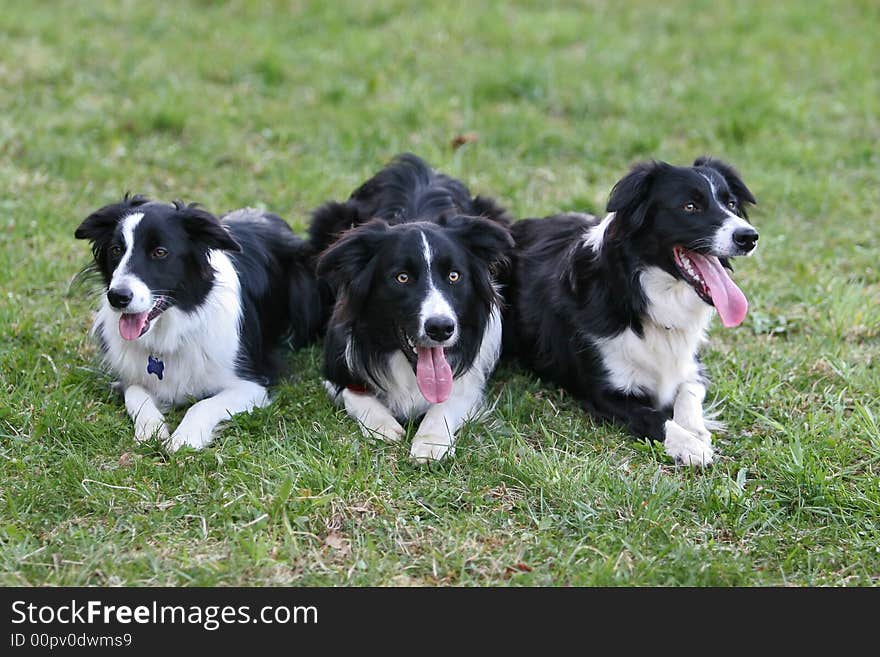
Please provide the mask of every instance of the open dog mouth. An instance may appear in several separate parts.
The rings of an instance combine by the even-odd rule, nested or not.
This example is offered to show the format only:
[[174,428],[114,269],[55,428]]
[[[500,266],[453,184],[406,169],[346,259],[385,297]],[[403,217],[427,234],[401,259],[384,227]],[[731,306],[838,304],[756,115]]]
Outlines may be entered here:
[[702,300],[715,307],[724,326],[729,327],[738,326],[744,319],[748,310],[748,301],[739,287],[735,284],[717,256],[699,253],[676,245],[673,249],[673,260],[681,276],[695,291]]
[[164,297],[158,297],[152,308],[148,311],[140,313],[122,313],[119,320],[119,331],[123,339],[131,341],[137,339],[143,335],[149,330],[151,323],[162,313],[172,305],[170,301]]
[[423,346],[403,330],[399,330],[399,336],[403,351],[411,362],[415,361],[417,385],[424,398],[431,404],[437,404],[446,401],[451,394],[453,386],[453,373],[446,356],[446,349],[442,346]]

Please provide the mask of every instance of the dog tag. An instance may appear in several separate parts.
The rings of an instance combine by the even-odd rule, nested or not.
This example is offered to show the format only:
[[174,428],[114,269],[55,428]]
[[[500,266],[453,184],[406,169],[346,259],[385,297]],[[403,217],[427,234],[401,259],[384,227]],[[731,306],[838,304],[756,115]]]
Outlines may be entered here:
[[165,366],[163,361],[151,355],[148,356],[147,373],[150,374],[155,374],[160,381],[163,379],[164,368]]

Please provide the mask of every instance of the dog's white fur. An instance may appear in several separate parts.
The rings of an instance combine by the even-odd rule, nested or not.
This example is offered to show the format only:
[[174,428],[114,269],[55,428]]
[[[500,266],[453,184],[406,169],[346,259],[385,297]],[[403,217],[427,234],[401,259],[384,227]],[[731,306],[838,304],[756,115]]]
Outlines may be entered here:
[[713,200],[716,204],[727,216],[720,230],[717,232],[713,241],[713,249],[719,253],[733,253],[735,249],[733,238],[733,234],[737,229],[748,228],[752,226],[743,219],[732,212],[722,203],[718,197],[716,187],[710,177],[703,175],[709,184]]
[[435,285],[431,273],[433,254],[426,237],[422,231],[421,236],[423,244],[423,254],[429,289],[420,309],[420,321],[421,333],[418,337],[423,341],[431,341],[425,332],[425,326],[428,319],[435,316],[440,316],[448,318],[454,322],[455,328],[453,334],[445,341],[444,346],[453,346],[457,340],[459,334],[458,319],[448,301]]
[[135,313],[146,312],[150,310],[154,301],[148,287],[138,277],[131,274],[128,266],[134,249],[130,247],[134,240],[134,231],[145,215],[141,212],[134,212],[123,219],[121,226],[124,242],[128,246],[113,274],[109,288],[128,287],[132,293],[132,299],[127,308],[128,312]]
[[[135,441],[143,441],[157,436],[173,451],[185,445],[199,449],[210,443],[216,426],[233,415],[267,405],[269,400],[267,389],[259,384],[241,379],[236,374],[236,360],[240,345],[239,332],[242,311],[238,276],[229,257],[223,251],[211,250],[208,259],[215,272],[214,284],[203,304],[189,314],[172,306],[153,321],[148,331],[137,340],[127,341],[118,333],[119,313],[112,308],[105,295],[92,330],[99,334],[105,347],[104,359],[111,370],[117,374],[124,394],[126,408],[135,425]],[[124,267],[133,248],[132,237],[139,212],[124,218],[123,233],[126,243],[126,252],[113,276],[126,276],[131,290],[146,289],[150,296],[137,310],[151,308],[156,300],[145,284]],[[187,402],[192,398],[201,399],[189,409],[176,430],[170,432],[161,411]],[[148,358],[152,355],[161,358],[165,366],[163,380],[147,371]]]
[[[580,244],[585,247],[590,249],[597,257],[603,246],[607,230],[616,215],[615,211],[606,215],[598,224],[585,231]],[[570,213],[576,216],[580,216],[588,220],[593,220],[592,215],[581,213]]]
[[[653,266],[641,272],[641,284],[646,296],[648,321],[644,322],[642,337],[628,329],[614,337],[596,342],[613,386],[626,393],[644,394],[654,390],[658,406],[673,406],[673,419],[665,423],[665,450],[675,461],[696,466],[708,466],[714,458],[714,451],[711,445],[712,435],[708,429],[702,406],[706,391],[705,383],[699,371],[696,355],[700,347],[706,340],[706,335],[714,310],[697,296],[690,285]],[[602,238],[586,235],[584,242],[596,251],[601,248]],[[601,223],[591,230],[605,233]]]
[[[705,382],[699,370],[696,355],[705,338],[714,310],[699,298],[690,285],[654,266],[640,272],[642,288],[646,296],[648,321],[644,323],[642,337],[629,329],[614,337],[598,341],[597,345],[613,385],[623,392],[641,394],[654,391],[657,406],[673,406],[673,418],[665,424],[665,450],[675,461],[696,466],[707,466],[713,461],[712,435],[707,427],[714,424],[705,417],[702,406],[706,392]],[[714,238],[713,248],[719,253],[734,253],[733,233],[740,228],[751,227],[747,222],[729,210],[718,198],[715,185],[708,176],[704,176],[709,184],[713,200],[727,216]],[[580,244],[598,254],[602,248],[606,230],[616,214],[610,213],[599,223],[586,231]]]
[[420,393],[412,366],[404,354],[398,350],[389,358],[388,377],[382,382],[385,391],[376,394],[355,392],[345,388],[338,395],[333,385],[325,381],[325,386],[336,402],[343,404],[348,414],[358,422],[364,435],[395,442],[404,436],[405,430],[394,417],[424,417],[413,439],[409,455],[416,461],[422,463],[441,459],[445,456],[454,454],[454,444],[456,433],[467,420],[475,418],[481,413],[486,382],[500,355],[502,333],[500,311],[496,305],[492,310],[477,357],[469,370],[454,378],[453,394],[443,403],[430,405]]

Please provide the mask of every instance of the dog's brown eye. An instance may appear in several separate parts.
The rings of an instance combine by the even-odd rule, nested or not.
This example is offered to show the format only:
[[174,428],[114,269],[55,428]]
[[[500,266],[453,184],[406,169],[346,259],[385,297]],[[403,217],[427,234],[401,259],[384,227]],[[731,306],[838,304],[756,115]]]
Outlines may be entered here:
[[460,278],[460,276],[459,272],[455,271],[450,271],[448,278],[451,284],[452,283],[456,283]]
[[163,259],[168,255],[168,251],[163,247],[156,247],[151,253],[151,257],[154,259]]
[[693,213],[697,211],[697,209],[698,209],[696,204],[692,202],[687,202],[682,208],[685,212],[689,213]]
[[117,245],[112,245],[114,246],[111,246],[109,251],[112,257],[119,257],[122,253],[122,249],[121,247]]
[[736,210],[737,208],[737,204],[735,200],[729,200],[727,204],[728,208],[732,210]]
[[409,282],[409,274],[405,272],[400,272],[395,277],[397,282],[401,284],[405,284]]

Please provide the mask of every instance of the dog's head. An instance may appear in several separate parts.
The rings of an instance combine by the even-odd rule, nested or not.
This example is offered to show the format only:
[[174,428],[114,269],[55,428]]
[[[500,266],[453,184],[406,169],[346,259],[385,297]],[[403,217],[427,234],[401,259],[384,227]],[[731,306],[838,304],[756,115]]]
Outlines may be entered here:
[[119,316],[119,329],[123,339],[134,340],[146,333],[162,312],[173,306],[185,311],[191,310],[205,297],[213,282],[214,271],[209,261],[209,251],[216,249],[238,251],[240,247],[215,216],[197,207],[176,202],[172,205],[150,201],[140,196],[126,197],[121,202],[105,206],[88,216],[75,231],[75,237],[91,241],[95,268],[105,283],[107,303]]
[[492,265],[503,260],[514,244],[509,231],[499,223],[476,217],[453,216],[441,218],[438,222],[416,222],[391,226],[383,220],[375,219],[346,233],[323,254],[318,264],[318,274],[340,291],[336,320],[348,321],[378,348],[386,351],[401,350],[415,368],[421,391],[433,404],[446,398],[451,391],[453,367],[460,372],[472,363],[497,296],[490,273]]
[[730,257],[752,255],[757,244],[759,234],[747,220],[747,206],[757,201],[732,166],[704,156],[696,160],[692,167],[676,167],[663,162],[640,163],[615,185],[606,210],[616,213],[606,231],[606,240],[628,243],[645,265],[658,266],[676,278],[687,282],[701,299],[716,307],[724,324],[733,327],[741,322],[747,310],[747,301],[725,270],[731,268]]

